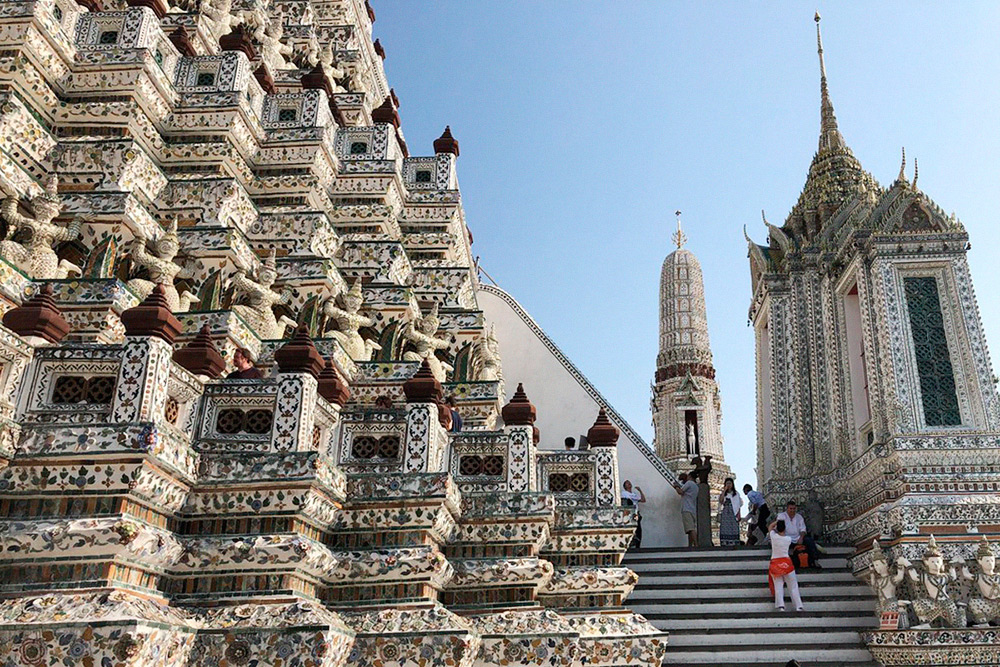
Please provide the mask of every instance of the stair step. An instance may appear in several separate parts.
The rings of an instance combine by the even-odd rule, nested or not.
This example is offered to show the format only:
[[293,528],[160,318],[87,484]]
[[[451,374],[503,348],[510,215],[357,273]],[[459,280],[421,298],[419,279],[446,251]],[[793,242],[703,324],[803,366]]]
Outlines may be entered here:
[[[666,604],[681,604],[691,601],[711,601],[715,599],[739,600],[741,602],[753,599],[773,599],[766,584],[750,587],[680,588],[646,587],[637,586],[628,598],[629,604],[641,601],[659,600]],[[870,598],[872,594],[870,589],[859,585],[832,585],[828,586],[799,586],[802,599],[819,598],[832,600],[866,598]],[[790,597],[786,589],[785,596]]]
[[[713,602],[693,602],[686,604],[658,604],[654,601],[629,601],[629,607],[637,613],[645,615],[654,613],[679,615],[690,614],[718,613],[728,609],[732,614],[737,611],[743,615],[773,612],[778,613],[774,606],[773,600],[743,602],[739,604],[738,610],[734,608],[731,600],[720,600]],[[875,601],[871,599],[831,601],[818,600],[805,603],[806,610],[813,612],[831,612],[874,613]],[[786,601],[786,605],[790,605],[790,601]]]
[[[762,558],[770,558],[770,546],[761,548],[753,547],[746,547],[735,549],[698,549],[678,548],[630,550],[625,557],[625,561],[652,560],[658,560],[665,561],[674,560],[686,562],[717,559]],[[826,556],[845,558],[855,553],[855,549],[851,547],[824,547]]]
[[[626,561],[622,564],[640,574],[644,572],[654,572],[663,574],[674,573],[689,575],[695,575],[701,573],[743,573],[750,569],[766,572],[770,557],[766,558],[733,560],[733,559],[710,560],[693,562],[679,561],[666,562],[650,560],[636,561]],[[815,572],[838,571],[847,571],[848,565],[846,558],[838,557],[820,559],[823,569]]]
[[668,631],[671,643],[675,636],[686,633],[695,633],[701,635],[710,635],[714,633],[768,633],[781,630],[792,632],[802,632],[814,637],[817,630],[824,632],[830,629],[858,631],[878,628],[878,620],[873,616],[859,616],[854,613],[840,616],[800,612],[790,614],[756,615],[751,619],[744,617],[710,617],[698,616],[690,618],[680,617],[664,617],[653,614],[643,616],[658,629]]
[[710,651],[701,650],[695,651],[687,647],[684,651],[668,651],[663,665],[710,665],[714,666],[740,664],[758,665],[769,662],[784,665],[787,661],[795,659],[811,667],[818,663],[825,663],[852,665],[857,664],[870,665],[873,659],[866,648],[839,648],[833,649],[811,648],[775,648],[771,650],[758,650],[748,651],[730,650]]
[[[878,662],[850,662],[846,663],[839,660],[829,661],[824,660],[820,661],[812,661],[803,667],[844,667],[849,664],[849,667],[882,667]],[[668,654],[662,665],[677,665],[682,666],[692,664],[684,660],[682,654]],[[755,667],[786,667],[787,661],[772,662],[768,661],[759,661],[752,663]]]
[[675,648],[684,647],[706,648],[710,646],[724,648],[738,646],[743,649],[794,645],[808,645],[813,647],[843,645],[852,648],[862,647],[860,635],[857,631],[834,631],[819,633],[813,632],[775,631],[771,628],[764,629],[758,628],[755,633],[717,633],[707,634],[700,632],[670,633],[668,646]]
[[639,575],[639,582],[628,599],[628,606],[669,635],[665,665],[784,667],[792,658],[810,667],[876,667],[859,633],[879,626],[874,614],[876,602],[870,589],[848,569],[848,557],[855,553],[852,547],[829,547],[822,559],[823,570],[803,570],[797,574],[806,611],[796,613],[786,592],[786,613],[776,609],[765,580],[770,554],[770,548],[714,549],[646,549],[629,552],[622,563]]
[[[650,573],[641,575],[637,588],[660,586],[670,588],[708,587],[756,586],[766,577],[765,570],[749,573],[744,570],[738,574],[667,574],[663,575]],[[850,571],[829,571],[825,569],[821,571],[807,571],[796,574],[801,587],[807,585],[825,585],[829,583],[857,583],[864,586]]]

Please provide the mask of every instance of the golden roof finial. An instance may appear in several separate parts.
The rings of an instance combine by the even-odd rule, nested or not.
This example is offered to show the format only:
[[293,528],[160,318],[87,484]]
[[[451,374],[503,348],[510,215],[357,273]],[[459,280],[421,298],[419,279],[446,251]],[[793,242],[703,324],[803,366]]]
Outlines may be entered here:
[[816,24],[818,52],[821,78],[821,134],[819,144],[820,151],[844,148],[845,142],[839,130],[832,102],[829,95],[820,27],[821,16],[817,11],[814,17]]
[[912,184],[912,188],[916,189],[919,172],[918,169],[918,163],[917,158],[914,158],[914,180]]
[[902,159],[897,181],[905,183],[907,180],[905,174],[906,157],[905,154],[905,147],[902,147]]
[[679,250],[688,239],[682,230],[681,217],[681,210],[675,211],[677,228],[672,237],[673,240],[676,244]]

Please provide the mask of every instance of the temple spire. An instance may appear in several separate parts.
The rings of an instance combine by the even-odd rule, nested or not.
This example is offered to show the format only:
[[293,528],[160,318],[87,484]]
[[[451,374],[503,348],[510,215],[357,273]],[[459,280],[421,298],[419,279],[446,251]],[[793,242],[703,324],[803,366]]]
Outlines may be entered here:
[[825,67],[820,27],[821,15],[817,12],[814,17],[817,33],[817,42],[821,79],[821,133],[819,141],[819,152],[841,149],[845,148],[845,142],[839,130],[832,102],[829,93]]
[[681,211],[675,211],[677,228],[675,233],[671,236],[674,242],[679,250],[687,239],[682,230],[681,217]]

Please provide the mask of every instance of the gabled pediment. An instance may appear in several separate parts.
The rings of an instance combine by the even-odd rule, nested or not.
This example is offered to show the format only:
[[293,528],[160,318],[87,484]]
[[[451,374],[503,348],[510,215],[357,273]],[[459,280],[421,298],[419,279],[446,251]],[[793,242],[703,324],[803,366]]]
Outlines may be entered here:
[[872,223],[873,232],[884,235],[901,234],[922,234],[961,231],[963,226],[953,217],[947,216],[943,210],[928,197],[905,181],[897,181],[885,195],[876,210]]

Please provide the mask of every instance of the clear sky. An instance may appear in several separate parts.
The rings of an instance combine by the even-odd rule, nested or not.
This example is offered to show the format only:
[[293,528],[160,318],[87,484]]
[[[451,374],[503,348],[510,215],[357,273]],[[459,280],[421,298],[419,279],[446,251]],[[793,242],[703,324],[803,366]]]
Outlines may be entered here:
[[[446,123],[460,142],[459,175],[467,217],[483,267],[518,300],[619,411],[651,442],[650,389],[658,343],[658,282],[662,260],[669,251],[675,209],[683,210],[689,248],[700,258],[705,276],[709,324],[722,400],[726,456],[742,482],[755,480],[754,354],[747,314],[751,294],[743,224],[758,241],[766,239],[759,211],[780,226],[800,193],[819,135],[819,80],[812,6],[799,2],[702,2],[563,0],[372,0],[378,17],[373,30],[387,50],[387,74],[401,101],[402,126],[412,154],[426,156]],[[973,247],[968,257],[993,355],[1000,355],[1000,296],[994,271],[1000,245],[1000,2],[820,2],[829,86],[843,135],[865,168],[885,187],[896,178],[903,145],[910,165],[919,160],[919,186],[947,212],[956,212],[969,231]]]

